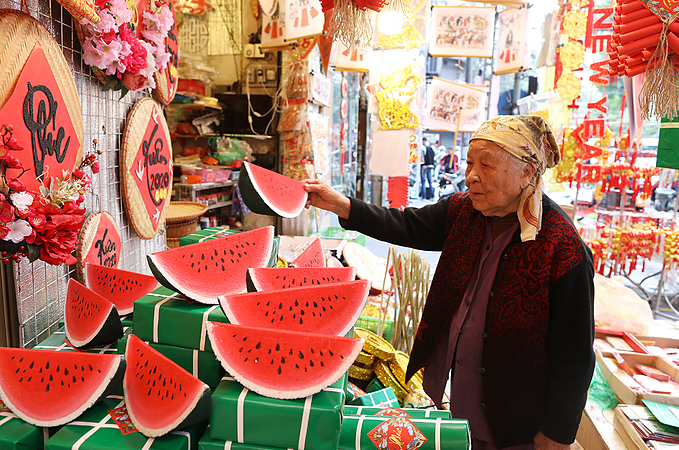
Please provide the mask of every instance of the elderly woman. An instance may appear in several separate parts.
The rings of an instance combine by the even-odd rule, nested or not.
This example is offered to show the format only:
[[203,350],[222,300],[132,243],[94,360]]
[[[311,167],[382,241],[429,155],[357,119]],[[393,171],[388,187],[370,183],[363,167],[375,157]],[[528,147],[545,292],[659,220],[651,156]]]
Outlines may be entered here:
[[485,122],[471,138],[467,158],[466,181],[468,192],[457,193],[435,204],[418,209],[397,210],[377,207],[343,196],[318,180],[307,180],[308,204],[337,213],[343,226],[395,244],[421,249],[442,251],[414,343],[407,378],[424,366],[424,389],[439,406],[451,368],[450,407],[453,417],[469,419],[475,449],[512,448],[568,448],[575,438],[594,366],[593,270],[592,255],[563,210],[542,193],[542,173],[559,162],[559,151],[549,126],[539,116],[501,116]]

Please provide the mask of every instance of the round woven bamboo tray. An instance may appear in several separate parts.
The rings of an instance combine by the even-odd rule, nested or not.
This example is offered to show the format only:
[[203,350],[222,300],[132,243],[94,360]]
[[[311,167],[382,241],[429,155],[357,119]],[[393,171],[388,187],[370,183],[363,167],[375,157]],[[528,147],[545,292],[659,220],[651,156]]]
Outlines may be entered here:
[[185,201],[175,201],[170,203],[166,218],[166,235],[169,246],[172,241],[188,235],[195,232],[198,218],[207,211],[207,206],[201,203]]

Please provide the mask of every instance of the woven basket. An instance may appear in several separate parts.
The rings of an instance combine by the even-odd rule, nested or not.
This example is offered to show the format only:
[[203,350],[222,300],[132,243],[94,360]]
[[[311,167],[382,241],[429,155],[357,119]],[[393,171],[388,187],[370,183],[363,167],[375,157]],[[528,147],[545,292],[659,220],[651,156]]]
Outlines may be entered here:
[[174,248],[170,245],[175,239],[178,247],[178,242],[179,238],[189,235],[196,231],[198,218],[207,211],[207,206],[196,202],[180,201],[170,202],[170,204],[166,218],[166,234],[168,247]]

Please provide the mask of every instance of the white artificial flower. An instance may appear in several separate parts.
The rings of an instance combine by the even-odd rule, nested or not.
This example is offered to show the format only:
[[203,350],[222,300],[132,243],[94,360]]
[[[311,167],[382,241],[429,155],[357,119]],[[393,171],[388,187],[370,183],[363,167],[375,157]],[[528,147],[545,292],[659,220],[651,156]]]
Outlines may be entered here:
[[32,233],[32,229],[30,225],[26,220],[18,219],[7,226],[11,229],[5,238],[5,240],[10,240],[15,243],[21,242],[28,236]]
[[10,198],[12,203],[19,211],[23,212],[27,210],[30,205],[32,205],[34,200],[32,195],[27,192],[16,192],[12,194],[11,193]]

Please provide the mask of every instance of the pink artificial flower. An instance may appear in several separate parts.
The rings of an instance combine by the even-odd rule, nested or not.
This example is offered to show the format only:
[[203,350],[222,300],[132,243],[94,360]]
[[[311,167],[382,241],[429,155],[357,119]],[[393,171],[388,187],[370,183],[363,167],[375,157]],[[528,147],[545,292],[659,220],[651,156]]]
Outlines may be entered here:
[[19,211],[23,212],[27,210],[33,204],[34,200],[33,196],[27,192],[18,192],[10,194],[10,198],[12,203]]
[[96,39],[86,39],[83,47],[84,51],[83,56],[83,61],[88,65],[93,67],[102,68],[107,67],[104,63],[103,53],[96,44]]
[[115,31],[117,27],[115,18],[108,10],[104,9],[97,12],[97,13],[100,18],[100,22],[95,25],[90,25],[94,30],[94,34],[101,34],[106,33],[112,30]]
[[14,213],[15,209],[12,205],[8,203],[4,203],[0,209],[0,222],[5,223],[9,223],[13,221],[14,221]]
[[99,162],[94,162],[91,167],[92,167],[92,171],[94,175],[95,174],[99,173],[100,169],[100,165]]

